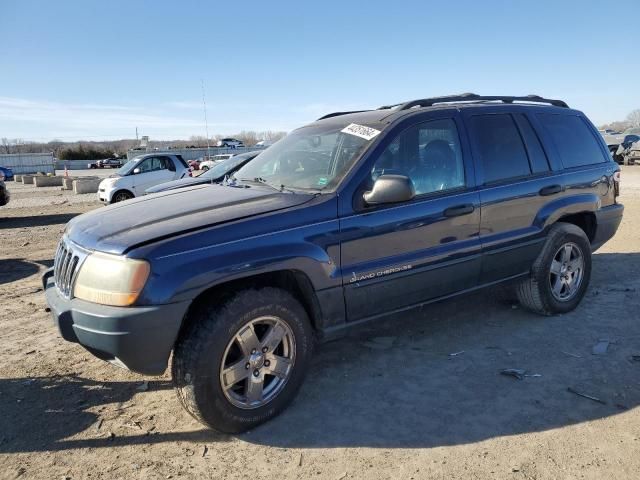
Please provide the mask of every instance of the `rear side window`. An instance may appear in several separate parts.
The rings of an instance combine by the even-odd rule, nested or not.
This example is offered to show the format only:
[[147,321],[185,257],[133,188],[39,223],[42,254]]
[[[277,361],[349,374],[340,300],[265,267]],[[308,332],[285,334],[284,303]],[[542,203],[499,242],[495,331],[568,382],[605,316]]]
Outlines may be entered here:
[[515,114],[514,117],[519,128],[526,145],[530,162],[531,169],[534,174],[543,173],[550,170],[547,157],[540,141],[527,118],[524,114]]
[[171,171],[175,171],[177,169],[176,168],[172,160],[168,157],[160,157],[161,161],[162,161],[163,169],[167,169]]
[[526,151],[520,134],[511,114],[487,114],[471,116],[471,123],[483,171],[484,183],[490,183],[507,179],[530,175],[531,171]]
[[602,151],[598,142],[583,119],[579,116],[541,113],[537,117],[551,138],[560,156],[563,166],[567,168],[582,166],[601,163],[607,160]]

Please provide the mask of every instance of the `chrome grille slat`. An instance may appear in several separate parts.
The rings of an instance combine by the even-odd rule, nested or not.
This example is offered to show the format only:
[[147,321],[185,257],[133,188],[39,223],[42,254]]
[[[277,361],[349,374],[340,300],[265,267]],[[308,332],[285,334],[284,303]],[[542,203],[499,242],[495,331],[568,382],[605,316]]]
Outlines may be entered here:
[[73,290],[74,283],[81,265],[88,254],[88,252],[74,244],[70,241],[63,237],[58,246],[54,259],[54,282],[57,288],[62,295],[67,298],[71,298]]

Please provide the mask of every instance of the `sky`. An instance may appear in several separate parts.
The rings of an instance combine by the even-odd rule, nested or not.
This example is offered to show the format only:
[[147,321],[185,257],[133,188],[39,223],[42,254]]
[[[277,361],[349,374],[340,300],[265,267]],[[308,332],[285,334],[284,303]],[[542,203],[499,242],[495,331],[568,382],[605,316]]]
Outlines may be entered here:
[[2,0],[0,7],[0,136],[34,141],[135,138],[135,130],[154,139],[176,139],[205,134],[203,83],[210,134],[231,134],[244,130],[291,130],[331,111],[371,108],[412,99],[467,92],[489,95],[524,95],[532,93],[565,100],[573,107],[583,111],[597,124],[624,119],[631,110],[640,108],[640,67],[637,26],[638,0],[619,0],[613,7],[602,1],[544,0],[526,1],[376,1],[278,1],[270,2],[180,1]]

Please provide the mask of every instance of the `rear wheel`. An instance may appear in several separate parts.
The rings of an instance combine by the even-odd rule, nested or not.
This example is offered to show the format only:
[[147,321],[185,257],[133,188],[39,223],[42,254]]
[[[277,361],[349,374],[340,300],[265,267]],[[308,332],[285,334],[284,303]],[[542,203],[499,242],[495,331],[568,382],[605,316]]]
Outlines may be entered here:
[[518,299],[523,306],[532,311],[545,315],[568,312],[576,308],[584,296],[590,280],[591,266],[591,247],[588,239],[584,231],[575,225],[560,222],[551,227],[544,247],[533,265],[530,277],[519,284],[517,290]]
[[312,331],[304,308],[288,292],[273,288],[241,291],[225,303],[201,308],[193,313],[175,348],[172,366],[172,374],[178,397],[186,410],[199,421],[217,430],[228,433],[238,433],[256,426],[274,417],[291,402],[302,383],[312,352]]

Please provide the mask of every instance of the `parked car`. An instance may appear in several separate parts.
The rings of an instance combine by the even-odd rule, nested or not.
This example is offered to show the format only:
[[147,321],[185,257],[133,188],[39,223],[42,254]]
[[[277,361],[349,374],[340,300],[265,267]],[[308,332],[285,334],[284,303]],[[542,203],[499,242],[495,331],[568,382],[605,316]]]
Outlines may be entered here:
[[191,186],[206,184],[213,184],[223,181],[225,177],[231,176],[235,172],[257,156],[261,152],[255,151],[237,155],[218,163],[210,169],[197,177],[189,177],[160,184],[146,190],[145,194],[148,194],[178,189]]
[[274,144],[276,142],[264,140],[260,140],[262,141],[258,141],[255,145],[257,147],[268,147]]
[[234,156],[236,154],[218,154],[213,156],[208,160],[200,162],[199,167],[201,170],[206,171],[212,168],[217,164]]
[[93,169],[98,168],[119,168],[123,165],[120,159],[112,158],[105,159],[99,160],[93,163],[89,164],[89,168]]
[[640,134],[626,134],[613,155],[614,159],[617,163],[627,165],[635,163],[635,160],[640,159]]
[[6,181],[13,181],[14,179],[14,174],[11,168],[5,167],[0,166],[0,176]]
[[121,202],[144,194],[145,190],[155,185],[169,181],[184,178],[190,176],[191,172],[187,164],[180,155],[166,154],[153,154],[140,155],[130,160],[113,175],[105,179],[99,184],[98,197],[100,201],[107,204]]
[[4,181],[5,179],[4,174],[2,170],[0,170],[0,207],[5,205],[9,203],[10,198],[10,194],[8,190]]
[[232,138],[224,138],[220,140],[219,140],[216,145],[218,147],[229,147],[233,148],[240,147],[244,147],[244,143],[240,140],[239,140]]
[[467,94],[416,100],[371,111],[331,113],[289,134],[235,173],[236,181],[185,190],[178,195],[152,195],[74,217],[67,225],[51,268],[43,277],[47,302],[64,339],[83,345],[99,357],[143,374],[162,375],[171,354],[172,379],[183,407],[203,423],[224,432],[243,432],[275,416],[292,401],[308,370],[315,340],[334,338],[369,321],[498,283],[509,282],[523,307],[546,316],[572,311],[583,299],[592,273],[591,254],[613,236],[622,220],[623,206],[618,203],[620,168],[612,160],[600,135],[584,114],[559,101],[534,96],[508,97]]

